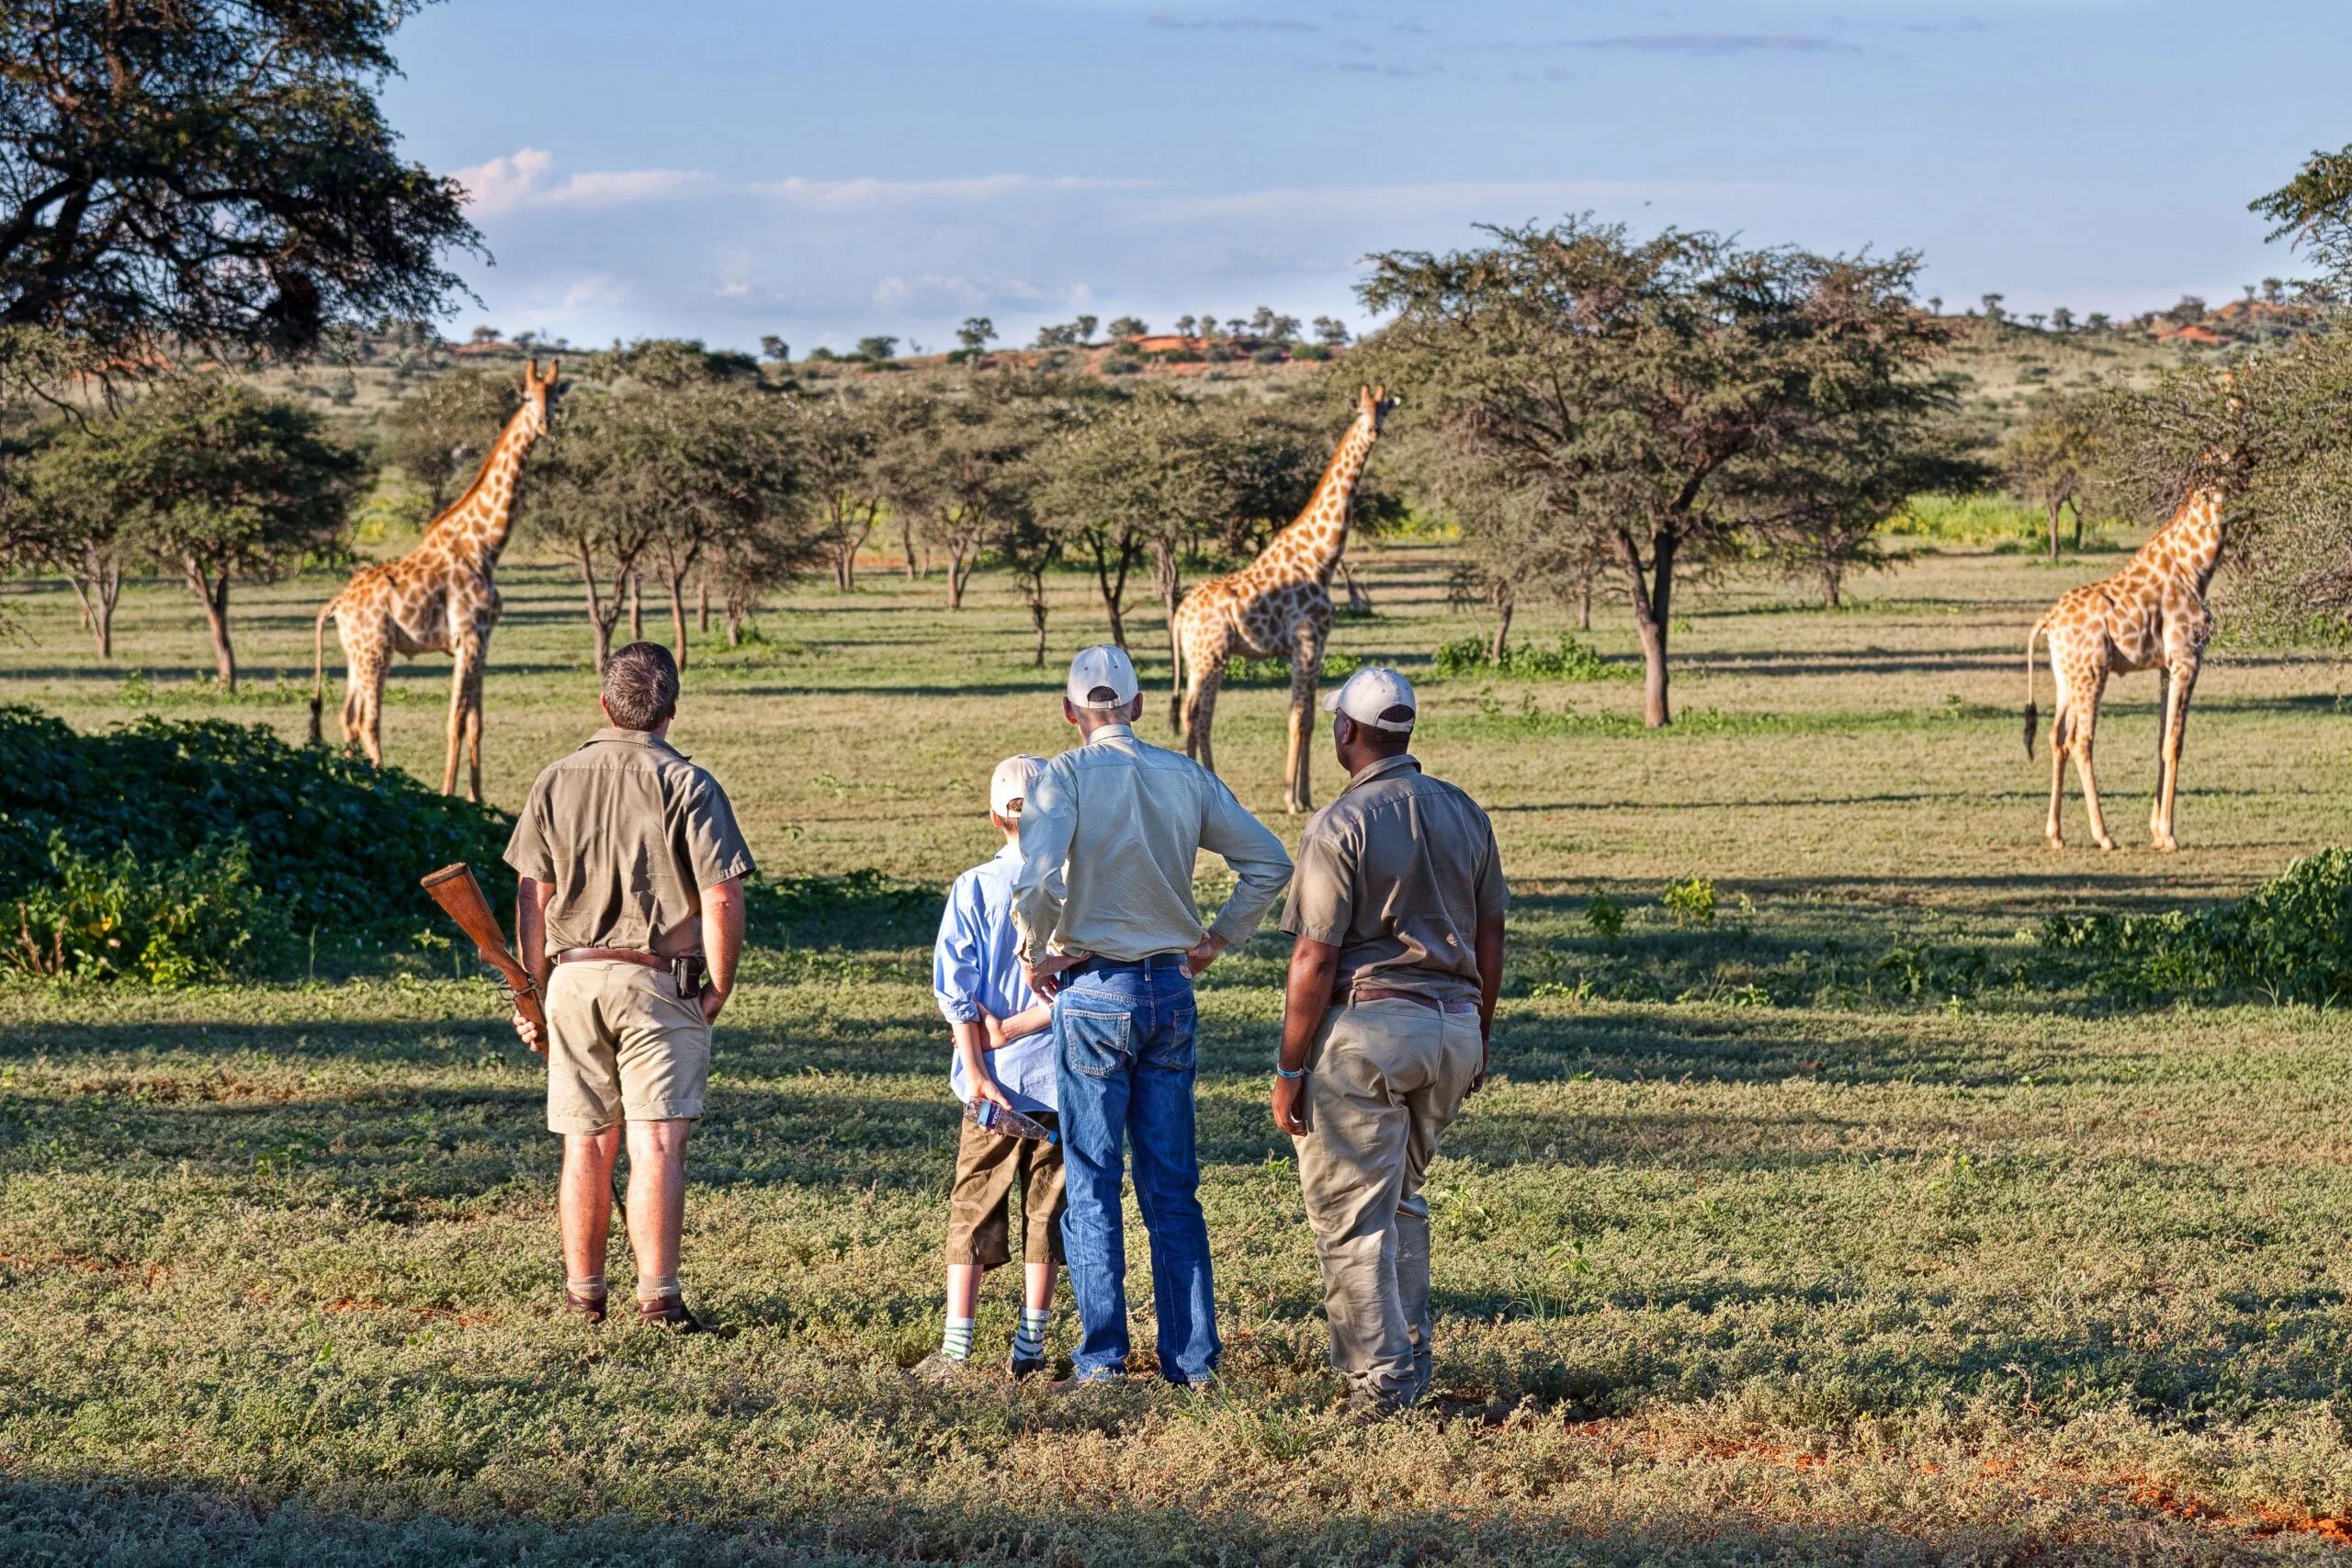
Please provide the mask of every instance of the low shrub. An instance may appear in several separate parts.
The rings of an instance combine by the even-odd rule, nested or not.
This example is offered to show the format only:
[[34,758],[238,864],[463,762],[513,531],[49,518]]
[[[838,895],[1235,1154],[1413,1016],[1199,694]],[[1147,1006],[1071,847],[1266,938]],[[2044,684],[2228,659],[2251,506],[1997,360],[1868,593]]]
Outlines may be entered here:
[[241,839],[208,840],[190,853],[160,862],[145,862],[126,847],[101,858],[75,850],[62,833],[53,833],[48,843],[50,879],[28,889],[14,905],[16,939],[6,953],[6,966],[42,976],[87,980],[135,979],[159,986],[176,986],[278,972],[291,963],[295,944],[281,909],[253,879],[250,852]]
[[[1227,663],[1222,683],[1227,685],[1289,685],[1292,674],[1292,661],[1286,657],[1236,657]],[[1363,660],[1351,654],[1327,650],[1319,666],[1319,679],[1326,682],[1343,682],[1363,667]]]
[[1717,890],[1711,879],[1696,876],[1668,883],[1659,900],[1677,927],[1712,924],[1715,919],[1717,905]]
[[348,752],[288,745],[266,729],[216,720],[141,719],[102,733],[84,734],[32,708],[0,705],[0,907],[62,885],[56,844],[84,863],[107,863],[122,853],[149,873],[201,858],[208,845],[239,844],[243,873],[275,918],[296,933],[314,933],[319,953],[331,954],[405,947],[421,924],[436,919],[416,884],[421,874],[458,860],[476,866],[494,908],[512,903],[514,879],[500,860],[511,823],[502,812],[433,793],[403,772],[377,769]]
[[1527,644],[1507,644],[1500,661],[1488,659],[1489,642],[1475,636],[1445,643],[1437,649],[1431,665],[1440,678],[1477,676],[1528,680],[1586,682],[1617,678],[1632,674],[1632,667],[1612,665],[1592,649],[1563,632],[1556,648],[1548,649]]
[[2193,910],[2142,915],[2103,913],[2050,919],[2036,932],[2035,946],[2045,958],[2086,968],[2091,983],[2120,999],[2136,1001],[2168,996],[2212,998],[2255,994],[2275,1002],[2331,1006],[2352,1000],[2352,850],[2333,848],[2293,861],[2286,871],[2234,902]]

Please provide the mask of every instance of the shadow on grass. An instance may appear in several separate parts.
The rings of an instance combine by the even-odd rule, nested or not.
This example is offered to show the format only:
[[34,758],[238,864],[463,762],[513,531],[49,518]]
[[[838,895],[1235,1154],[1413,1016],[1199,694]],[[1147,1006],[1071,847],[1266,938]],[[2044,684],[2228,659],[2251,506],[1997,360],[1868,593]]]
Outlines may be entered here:
[[[752,1517],[760,1499],[685,1495],[648,1518],[615,1506],[604,1518],[555,1522],[516,1516],[514,1502],[493,1506],[480,1488],[454,1476],[440,1483],[458,1497],[408,1496],[373,1511],[310,1503],[283,1483],[226,1488],[135,1474],[67,1480],[20,1479],[0,1485],[0,1556],[12,1562],[134,1568],[196,1562],[233,1563],[254,1568],[437,1568],[458,1564],[531,1564],[537,1568],[590,1568],[625,1562],[652,1568],[878,1567],[911,1562],[1177,1564],[1192,1562],[1363,1564],[1472,1562],[1493,1565],[1805,1562],[1892,1564],[2011,1561],[2041,1555],[2051,1543],[2025,1515],[1997,1515],[1933,1526],[1770,1520],[1727,1498],[1713,1515],[1697,1508],[1620,1520],[1501,1498],[1480,1513],[1409,1506],[1377,1515],[1276,1504],[1148,1507],[1076,1499],[1054,1512],[883,1498]],[[2237,1561],[2244,1548],[2201,1526],[2158,1517],[2106,1519],[2112,1539],[2091,1538],[2079,1517],[2064,1535],[2064,1561],[2087,1564]]]

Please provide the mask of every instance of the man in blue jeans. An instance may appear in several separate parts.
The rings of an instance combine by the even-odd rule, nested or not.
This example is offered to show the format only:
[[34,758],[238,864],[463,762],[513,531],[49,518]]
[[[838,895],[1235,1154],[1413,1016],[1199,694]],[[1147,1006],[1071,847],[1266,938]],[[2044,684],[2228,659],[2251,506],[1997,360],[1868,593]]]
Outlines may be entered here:
[[[1292,865],[1281,844],[1214,775],[1184,757],[1138,741],[1132,729],[1144,700],[1130,660],[1107,645],[1081,650],[1070,666],[1063,708],[1082,743],[1057,758],[1032,787],[1020,822],[1021,873],[1012,890],[1012,915],[1033,989],[1052,998],[1065,1173],[1064,1252],[1082,1330],[1071,1374],[1080,1383],[1123,1375],[1129,1347],[1121,1212],[1124,1144],[1132,1134],[1136,1199],[1151,1241],[1161,1375],[1191,1387],[1214,1381],[1221,1353],[1194,1141],[1195,1011],[1191,983],[1229,945],[1248,939],[1288,883]],[[1204,927],[1191,894],[1195,858],[1203,848],[1221,855],[1238,881],[1218,916]]]

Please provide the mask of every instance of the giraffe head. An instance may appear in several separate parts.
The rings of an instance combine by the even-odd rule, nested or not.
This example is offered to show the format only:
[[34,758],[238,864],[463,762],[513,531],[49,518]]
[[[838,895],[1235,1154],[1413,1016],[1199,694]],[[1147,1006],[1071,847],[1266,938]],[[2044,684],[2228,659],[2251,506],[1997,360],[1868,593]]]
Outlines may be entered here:
[[1369,421],[1372,433],[1377,434],[1386,415],[1395,409],[1399,400],[1389,395],[1384,386],[1361,385],[1356,403],[1360,417]]
[[526,365],[524,377],[524,394],[523,412],[526,417],[526,431],[534,437],[545,436],[548,432],[551,409],[560,367],[560,360],[551,358],[544,374],[539,372],[537,359],[534,355]]

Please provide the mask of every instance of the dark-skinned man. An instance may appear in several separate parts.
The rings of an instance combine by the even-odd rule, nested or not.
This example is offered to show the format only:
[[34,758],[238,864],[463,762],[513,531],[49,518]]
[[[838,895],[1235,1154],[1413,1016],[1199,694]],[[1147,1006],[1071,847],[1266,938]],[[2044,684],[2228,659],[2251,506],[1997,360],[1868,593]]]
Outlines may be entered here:
[[539,774],[519,815],[504,859],[518,873],[517,951],[538,982],[552,1040],[541,1043],[518,1013],[517,1033],[548,1056],[548,1126],[564,1139],[559,1201],[569,1310],[595,1324],[606,1316],[605,1261],[612,1201],[611,1173],[625,1135],[631,1161],[627,1214],[637,1267],[638,1321],[689,1333],[700,1326],[684,1305],[678,1275],[687,1135],[704,1108],[713,1024],[730,995],[744,933],[741,881],[753,865],[723,789],[666,740],[679,702],[679,672],[669,650],[655,643],[631,643],[608,656],[599,697],[608,726]]
[[1324,701],[1348,787],[1305,828],[1283,929],[1295,937],[1272,1110],[1278,1125],[1292,1136],[1324,1280],[1333,1363],[1348,1381],[1350,1404],[1363,1414],[1385,1414],[1416,1404],[1427,1391],[1431,1367],[1429,1217],[1422,1185],[1443,1130],[1484,1078],[1503,959],[1508,894],[1489,819],[1464,791],[1427,775],[1408,748],[1418,710],[1410,684],[1393,670],[1363,669]]

